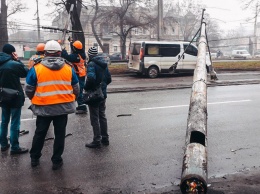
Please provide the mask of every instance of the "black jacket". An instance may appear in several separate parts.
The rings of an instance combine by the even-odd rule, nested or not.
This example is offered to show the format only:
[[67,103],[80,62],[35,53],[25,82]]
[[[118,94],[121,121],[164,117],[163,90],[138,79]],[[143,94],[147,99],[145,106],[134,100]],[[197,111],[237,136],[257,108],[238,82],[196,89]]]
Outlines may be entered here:
[[12,103],[8,104],[6,104],[0,103],[0,106],[7,106],[11,108],[19,108],[23,106],[24,104],[25,98],[24,94],[23,89],[20,82],[20,78],[25,78],[27,74],[28,70],[28,69],[22,62],[18,61],[14,61],[11,56],[5,53],[1,52],[0,53],[0,87],[2,87],[14,89],[19,91],[19,94],[17,98]]
[[87,68],[87,77],[84,88],[86,90],[91,90],[95,88],[102,82],[102,85],[101,85],[103,93],[105,98],[107,98],[107,85],[111,83],[112,81],[111,75],[109,71],[107,62],[104,61],[102,57],[98,56],[96,56],[91,58],[90,57]]

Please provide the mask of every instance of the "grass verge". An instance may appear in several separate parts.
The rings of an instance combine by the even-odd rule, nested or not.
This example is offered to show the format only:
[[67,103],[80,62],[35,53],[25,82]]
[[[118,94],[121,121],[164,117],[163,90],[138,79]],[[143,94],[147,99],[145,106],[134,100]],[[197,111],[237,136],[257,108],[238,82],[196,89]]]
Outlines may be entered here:
[[244,70],[244,71],[248,70],[248,71],[252,70],[256,70],[259,71],[260,69],[260,61],[237,61],[223,62],[219,61],[221,62],[213,62],[213,66],[215,70],[236,70],[240,71]]
[[[213,66],[215,70],[219,70],[219,71],[223,70],[228,71],[251,71],[255,70],[256,71],[260,71],[260,61],[237,61],[223,62],[219,61],[217,62],[213,62]],[[109,65],[109,69],[112,75],[113,74],[120,74],[129,73],[128,69],[127,68],[127,64],[125,63],[111,63],[113,64]]]

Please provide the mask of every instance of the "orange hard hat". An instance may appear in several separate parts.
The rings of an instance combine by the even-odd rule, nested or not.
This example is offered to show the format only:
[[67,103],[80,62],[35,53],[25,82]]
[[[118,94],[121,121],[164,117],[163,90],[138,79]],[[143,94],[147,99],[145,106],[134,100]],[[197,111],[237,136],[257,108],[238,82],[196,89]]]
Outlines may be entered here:
[[74,42],[73,45],[76,49],[82,49],[83,47],[82,43],[81,42],[77,40],[77,41]]
[[43,43],[39,43],[36,48],[37,51],[44,51],[45,44]]

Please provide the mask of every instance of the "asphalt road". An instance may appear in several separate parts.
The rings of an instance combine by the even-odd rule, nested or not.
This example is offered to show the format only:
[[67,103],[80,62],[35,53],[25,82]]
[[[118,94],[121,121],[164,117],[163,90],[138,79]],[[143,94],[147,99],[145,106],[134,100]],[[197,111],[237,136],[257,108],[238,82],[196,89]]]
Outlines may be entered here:
[[[107,114],[108,118],[111,146],[93,150],[85,148],[84,144],[92,140],[92,131],[88,115],[70,115],[66,134],[73,134],[66,138],[66,146],[64,154],[64,166],[60,170],[55,172],[51,170],[52,139],[46,141],[39,167],[32,169],[30,165],[30,159],[28,154],[17,156],[11,156],[8,152],[0,155],[0,193],[94,193],[180,193],[178,185],[180,181],[184,143],[187,123],[188,109],[192,81],[191,75],[175,77],[164,77],[157,79],[140,78],[135,76],[113,77],[113,82],[109,87],[109,91],[107,103]],[[257,82],[258,73],[252,72],[247,75],[243,73],[220,75],[218,82],[225,86],[208,88],[208,161],[209,193],[260,193],[259,181],[255,178],[260,174],[258,161],[260,152],[258,144],[259,130],[259,84],[249,84],[253,81]],[[19,138],[21,145],[30,148],[35,125],[35,120],[27,108],[31,102],[27,99],[23,109],[21,129],[28,129],[30,133]],[[240,81],[246,85],[236,86],[229,86]],[[47,137],[54,137],[51,126]],[[176,87],[168,90],[166,86]],[[142,90],[144,92],[127,92]]]

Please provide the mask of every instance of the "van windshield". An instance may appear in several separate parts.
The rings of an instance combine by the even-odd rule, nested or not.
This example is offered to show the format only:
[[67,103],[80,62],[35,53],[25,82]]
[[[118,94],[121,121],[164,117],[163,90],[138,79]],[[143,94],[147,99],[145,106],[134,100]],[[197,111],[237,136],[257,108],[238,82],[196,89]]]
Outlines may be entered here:
[[132,43],[130,46],[130,53],[133,55],[139,55],[140,54],[141,44],[139,43]]

